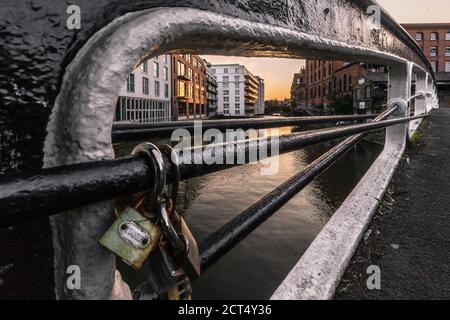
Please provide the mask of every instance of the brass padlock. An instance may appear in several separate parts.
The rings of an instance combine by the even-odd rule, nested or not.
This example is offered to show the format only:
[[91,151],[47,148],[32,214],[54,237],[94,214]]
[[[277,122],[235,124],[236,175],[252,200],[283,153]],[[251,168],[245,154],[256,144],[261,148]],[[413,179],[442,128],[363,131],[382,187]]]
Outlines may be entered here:
[[167,293],[167,296],[169,300],[192,300],[192,290],[189,278],[185,276],[181,276],[175,284],[171,286]]
[[159,242],[161,235],[161,230],[156,224],[142,215],[135,208],[127,207],[119,216],[113,224],[102,237],[99,242],[119,257],[126,263],[135,269],[140,269],[147,258]]
[[178,261],[180,266],[189,278],[192,281],[199,278],[201,271],[200,266],[201,260],[199,252],[197,243],[185,221],[183,217],[176,212],[175,211],[173,219],[174,228],[179,231],[179,235],[182,239],[185,245],[184,247],[184,251],[179,257]]

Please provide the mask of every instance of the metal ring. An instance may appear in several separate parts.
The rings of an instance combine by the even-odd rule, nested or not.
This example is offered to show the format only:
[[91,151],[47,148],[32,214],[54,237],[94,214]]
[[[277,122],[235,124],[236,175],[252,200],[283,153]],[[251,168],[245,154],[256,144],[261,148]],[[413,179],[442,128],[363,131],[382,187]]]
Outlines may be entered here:
[[187,256],[189,252],[190,248],[190,243],[188,239],[183,233],[179,233],[178,235],[180,239],[182,239],[184,243],[184,254]]
[[163,155],[156,145],[147,142],[138,145],[133,149],[132,154],[133,155],[143,154],[146,155],[150,162],[153,170],[154,175],[153,188],[153,200],[152,204],[155,205],[158,201],[164,190],[166,183],[166,173]]
[[179,165],[179,158],[177,153],[170,145],[167,144],[159,146],[159,148],[169,160],[172,166],[172,168],[174,175],[173,179],[171,196],[173,204],[176,208],[176,200],[179,189],[179,184],[181,179],[181,175]]

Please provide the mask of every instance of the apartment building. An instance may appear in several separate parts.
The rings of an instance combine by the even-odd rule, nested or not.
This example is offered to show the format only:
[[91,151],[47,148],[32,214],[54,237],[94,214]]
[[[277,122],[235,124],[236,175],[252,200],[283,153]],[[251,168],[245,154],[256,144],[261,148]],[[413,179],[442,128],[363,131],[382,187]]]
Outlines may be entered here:
[[402,25],[406,30],[416,41],[422,49],[425,55],[429,61],[435,73],[438,88],[438,92],[440,107],[450,107],[450,23],[415,23],[411,24],[404,24]]
[[265,80],[258,76],[254,77],[257,79],[258,83],[258,98],[256,103],[255,114],[261,115],[265,114]]
[[196,119],[200,119],[207,116],[206,85],[206,65],[203,59],[197,55],[185,54],[172,54],[172,81],[173,85],[172,108],[172,119],[175,120]]
[[171,59],[170,54],[166,54],[145,61],[136,68],[128,77],[121,89],[118,98],[115,116],[115,121],[120,122],[129,122],[148,123],[170,121],[171,117]]
[[260,83],[257,79],[245,66],[237,64],[219,64],[217,65],[212,65],[211,69],[217,80],[218,86],[218,112],[226,116],[238,116],[253,115],[257,114],[258,88]]
[[213,73],[212,74],[211,65],[207,63],[206,64],[206,94],[207,108],[207,112],[208,116],[215,115],[217,114],[218,104],[217,105],[218,99],[218,84],[216,79]]

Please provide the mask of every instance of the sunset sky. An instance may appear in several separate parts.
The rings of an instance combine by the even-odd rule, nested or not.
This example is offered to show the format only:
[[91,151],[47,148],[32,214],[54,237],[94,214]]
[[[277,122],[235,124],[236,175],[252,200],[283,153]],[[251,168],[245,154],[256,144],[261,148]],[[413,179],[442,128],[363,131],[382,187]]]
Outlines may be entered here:
[[[274,58],[253,58],[233,57],[211,56],[205,56],[206,59],[212,63],[239,63],[244,65],[253,73],[260,76],[265,79],[266,87],[266,99],[283,99],[290,97],[290,90],[293,74],[299,70],[304,64],[303,60],[284,59]],[[403,23],[422,22],[420,23],[431,22],[445,22],[450,23],[450,0],[378,0],[379,4],[385,8],[398,22]]]

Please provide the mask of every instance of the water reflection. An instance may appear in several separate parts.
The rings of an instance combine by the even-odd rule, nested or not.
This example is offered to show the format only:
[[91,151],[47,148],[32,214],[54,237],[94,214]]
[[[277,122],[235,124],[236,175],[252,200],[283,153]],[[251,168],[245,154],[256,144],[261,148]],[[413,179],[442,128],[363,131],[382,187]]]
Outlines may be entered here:
[[[380,152],[380,146],[362,142],[331,168],[314,181],[245,240],[205,273],[193,286],[195,299],[268,299],[301,256],[329,218],[347,196]],[[179,209],[187,212],[187,220],[199,243],[210,234],[286,180],[303,169],[308,164],[328,150],[333,144],[329,143],[308,147],[299,151],[280,156],[280,170],[275,176],[260,176],[261,164],[253,164],[241,166],[217,173],[183,182],[181,187]],[[132,146],[116,148],[117,153],[131,150]],[[291,129],[283,129],[281,133],[287,133]],[[127,273],[126,278],[133,276]]]

